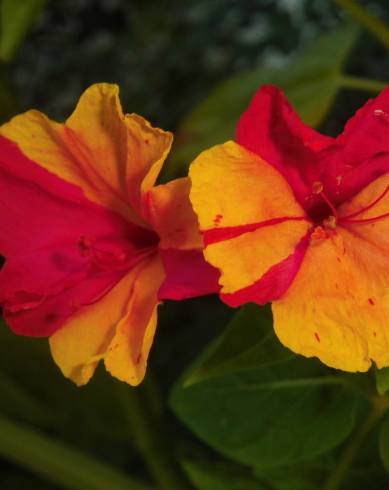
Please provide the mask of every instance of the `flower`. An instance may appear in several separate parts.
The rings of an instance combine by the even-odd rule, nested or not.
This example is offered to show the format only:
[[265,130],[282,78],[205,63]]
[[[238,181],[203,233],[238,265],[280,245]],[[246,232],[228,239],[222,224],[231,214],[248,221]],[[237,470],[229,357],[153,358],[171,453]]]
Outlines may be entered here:
[[204,237],[206,259],[221,271],[221,298],[230,305],[236,306],[249,302],[261,304],[272,302],[275,331],[282,343],[294,351],[308,357],[316,356],[329,366],[348,371],[367,371],[373,359],[379,368],[389,364],[389,88],[360,109],[337,138],[322,135],[303,124],[280,90],[272,86],[266,86],[259,90],[238,123],[236,143],[231,141],[203,152],[191,166],[192,189],[190,197]]
[[16,117],[0,128],[0,253],[7,259],[0,273],[0,301],[6,321],[17,334],[32,336],[49,336],[52,356],[64,374],[80,385],[87,383],[101,358],[112,375],[133,385],[137,384],[143,379],[157,321],[157,306],[162,299],[180,299],[212,292],[217,289],[217,273],[203,259],[201,251],[202,241],[188,197],[189,179],[180,179],[164,185],[153,186],[172,143],[172,134],[153,127],[139,115],[123,115],[116,85],[95,84],[84,92],[74,112],[64,124],[53,122],[40,112],[30,111]]

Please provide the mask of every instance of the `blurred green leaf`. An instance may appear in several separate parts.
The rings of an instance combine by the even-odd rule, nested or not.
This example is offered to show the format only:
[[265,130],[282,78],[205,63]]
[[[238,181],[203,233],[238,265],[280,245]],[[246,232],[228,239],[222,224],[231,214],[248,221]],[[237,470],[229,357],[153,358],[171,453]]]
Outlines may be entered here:
[[52,424],[53,420],[53,414],[49,409],[39,402],[22,387],[4,373],[0,372],[0,391],[1,395],[0,400],[0,412],[7,415],[16,416],[21,419],[44,427]]
[[[177,384],[172,393],[171,405],[178,417],[199,437],[221,453],[239,462],[263,469],[277,467],[311,459],[340,444],[350,433],[354,424],[355,406],[359,397],[343,385],[343,377],[327,374],[332,372],[315,360],[309,360],[292,354],[280,345],[278,340],[261,324],[250,306],[246,311],[241,311],[238,317],[215,344],[211,345],[194,365]],[[242,338],[248,335],[255,351],[250,351],[248,339],[241,340],[240,347],[233,348],[234,341],[239,343],[239,328]],[[240,368],[240,364],[245,362],[245,355],[248,363],[244,372]],[[198,381],[208,373],[213,373],[211,378]],[[189,384],[197,371],[196,384]]]
[[379,40],[386,49],[389,49],[389,27],[375,15],[364,8],[355,0],[333,0],[342,8],[357,22],[371,33],[375,37]]
[[150,490],[150,487],[140,483],[116,469],[96,460],[77,450],[52,439],[25,426],[18,425],[0,415],[0,455],[6,459],[27,468],[49,480],[68,489],[77,490],[100,490],[104,489],[115,490]]
[[0,61],[5,62],[9,62],[14,56],[28,31],[44,7],[47,0],[1,0],[0,5]]
[[311,126],[317,126],[322,123],[329,110],[342,83],[341,76],[346,57],[357,39],[358,30],[354,25],[346,24],[316,40],[293,62],[281,69],[274,69],[263,67],[236,75],[216,87],[204,101],[184,120],[177,133],[173,154],[168,164],[167,175],[169,179],[186,173],[189,164],[201,151],[212,146],[233,138],[237,121],[258,88],[264,84],[274,84],[282,88],[304,121]]
[[2,348],[0,359],[0,370],[4,375],[4,385],[8,382],[0,402],[0,412],[16,417],[22,421],[34,423],[38,427],[45,428],[49,426],[52,433],[61,440],[81,448],[107,460],[120,463],[128,460],[131,449],[128,445],[130,437],[120,405],[115,394],[111,376],[106,374],[103,369],[98,369],[94,377],[86,387],[79,388],[63,376],[51,357],[47,339],[29,338],[16,335],[0,321],[0,344]]
[[389,417],[387,416],[384,420],[380,427],[379,440],[379,450],[382,461],[386,470],[389,472]]
[[0,71],[0,124],[7,121],[11,117],[16,114],[19,108],[18,102],[15,97],[7,83],[6,84],[2,77],[1,78],[2,73]]
[[375,370],[376,384],[377,390],[380,395],[384,395],[388,390],[389,392],[389,367],[385,367],[385,368]]
[[[326,464],[319,465],[317,461],[313,462],[309,461],[299,465],[291,466],[287,466],[266,471],[262,471],[260,470],[256,472],[257,476],[270,484],[272,489],[277,490],[316,490],[321,487],[321,484],[326,475],[332,469],[332,465]],[[321,459],[327,459],[321,457]]]
[[191,460],[187,459],[182,462],[184,468],[197,490],[268,490],[270,486],[266,486],[250,474],[248,470],[244,472],[243,469],[232,464],[214,462],[210,463]]

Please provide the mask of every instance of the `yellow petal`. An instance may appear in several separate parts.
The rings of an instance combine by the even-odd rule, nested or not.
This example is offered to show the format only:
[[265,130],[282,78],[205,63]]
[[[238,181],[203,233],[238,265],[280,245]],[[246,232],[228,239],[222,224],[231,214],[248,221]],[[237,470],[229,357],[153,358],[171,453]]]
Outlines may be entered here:
[[142,186],[146,188],[155,177],[170,147],[172,138],[171,134],[152,127],[139,116],[124,116],[119,99],[119,88],[115,85],[102,83],[94,85],[87,89],[81,97],[74,112],[64,124],[55,123],[38,111],[30,111],[16,117],[0,128],[0,134],[17,143],[23,153],[43,167],[65,180],[82,188],[88,198],[120,213],[127,218],[137,223],[142,223],[139,199]]
[[221,145],[216,146],[200,154],[191,165],[189,174],[192,181],[192,188],[190,197],[194,210],[198,216],[201,230],[207,230],[217,227],[228,227],[249,224],[284,216],[305,216],[304,212],[295,198],[289,185],[279,172],[260,158],[260,157],[231,141]]
[[154,187],[150,192],[148,197],[150,222],[160,238],[159,246],[162,248],[189,249],[202,248],[202,238],[199,231],[198,221],[189,200],[189,193],[191,184],[188,178],[177,179],[167,184]]
[[[373,359],[379,367],[389,366],[389,237],[388,218],[376,221],[361,223],[344,223],[336,229],[332,237],[316,242],[309,247],[301,268],[292,285],[283,297],[273,303],[274,324],[276,332],[282,342],[294,351],[308,357],[316,356],[329,366],[348,371],[367,371]],[[389,182],[389,176],[384,176],[375,181],[340,209],[340,219],[365,207],[381,194]],[[380,215],[389,208],[389,200],[385,197],[384,202],[355,217],[361,219]]]
[[143,267],[133,285],[131,297],[126,314],[119,323],[115,334],[109,346],[105,359],[106,369],[115,377],[132,385],[137,385],[142,381],[145,374],[149,352],[152,344],[156,326],[158,301],[157,296],[158,290],[165,276],[160,260],[157,256]]
[[140,116],[135,114],[125,116],[128,138],[127,143],[127,191],[129,200],[135,209],[142,210],[142,198],[154,185],[163,164],[171,148],[173,137],[171,133],[151,126],[150,123]]
[[[281,174],[259,157],[233,142],[228,142],[205,151],[191,164],[190,175],[193,184],[190,196],[194,209],[198,216],[201,230],[206,231],[226,228],[230,230],[237,227],[285,217],[299,217],[304,218],[305,214],[302,208],[296,200],[290,187]],[[254,231],[240,233],[238,228],[235,237],[224,239],[206,246],[205,257],[212,265],[220,269],[221,273],[220,283],[223,293],[231,293],[255,283],[271,267],[282,261],[292,254],[300,240],[307,232],[311,225],[306,219],[299,220],[288,220],[259,228]]]
[[65,376],[71,379],[78,385],[85,385],[93,375],[99,361],[103,358],[114,335],[118,324],[125,315],[131,294],[131,290],[137,270],[125,276],[108,294],[92,305],[86,306],[68,320],[60,330],[50,337],[50,346],[53,358]]
[[294,253],[296,247],[301,239],[307,232],[309,228],[309,223],[305,221],[285,221],[272,226],[262,227],[252,232],[244,233],[238,237],[212,244],[207,246],[204,253],[206,260],[222,272],[219,283],[222,287],[221,293],[232,293],[253,284],[258,280],[273,266],[284,260],[290,255]]

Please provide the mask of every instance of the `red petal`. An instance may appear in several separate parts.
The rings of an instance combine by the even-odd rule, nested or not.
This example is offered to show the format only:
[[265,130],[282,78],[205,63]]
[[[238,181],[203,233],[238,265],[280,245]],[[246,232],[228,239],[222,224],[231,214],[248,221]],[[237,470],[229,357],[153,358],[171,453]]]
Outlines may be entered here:
[[310,194],[312,182],[318,180],[318,169],[316,163],[316,155],[332,143],[333,139],[320,134],[303,123],[282,92],[275,86],[263,86],[256,94],[238,123],[236,139],[239,144],[258,155],[281,172],[292,187],[297,198],[304,205],[304,198]]
[[218,282],[219,276],[219,272],[204,260],[201,250],[194,250],[160,249],[160,253],[166,274],[166,278],[159,291],[159,299],[168,299],[179,300],[218,292],[220,289]]
[[389,129],[389,88],[386,88],[377,98],[369,100],[363,107],[356,112],[355,116],[348,121],[343,132],[336,140],[330,154],[326,156],[323,183],[327,190],[328,196],[336,205],[344,202],[356,194],[363,188],[381,175],[389,171],[389,141],[387,136]]
[[[15,144],[0,136],[0,253],[6,257],[6,263],[0,274],[0,303],[4,307],[5,315],[12,327],[19,333],[30,335],[48,335],[58,328],[73,312],[84,304],[93,302],[111,287],[124,273],[120,265],[120,257],[125,255],[127,267],[129,259],[134,261],[139,248],[152,243],[155,238],[154,234],[127,222],[119,216],[86,199],[79,188],[62,180],[39,166],[24,156]],[[93,240],[97,247],[102,247],[108,259],[98,264],[80,249],[80,240],[84,237]]]

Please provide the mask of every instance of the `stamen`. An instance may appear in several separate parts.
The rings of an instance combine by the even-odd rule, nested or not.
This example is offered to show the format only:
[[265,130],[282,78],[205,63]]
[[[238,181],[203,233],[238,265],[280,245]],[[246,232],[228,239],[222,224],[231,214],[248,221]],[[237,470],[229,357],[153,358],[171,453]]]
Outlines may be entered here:
[[347,221],[351,218],[353,218],[366,211],[370,209],[381,201],[389,191],[389,184],[385,189],[377,198],[364,208],[361,209],[357,211],[346,216],[341,217],[341,221],[347,220]]
[[347,219],[343,220],[342,218],[341,222],[344,222],[354,224],[361,224],[373,222],[389,217],[389,212],[375,217],[363,219]]
[[337,210],[323,191],[323,184],[319,181],[314,181],[312,185],[312,193],[320,196],[329,207],[331,210],[335,218],[337,217]]
[[335,216],[331,215],[330,215],[323,221],[323,225],[327,228],[334,230],[336,228],[337,224],[337,219]]

